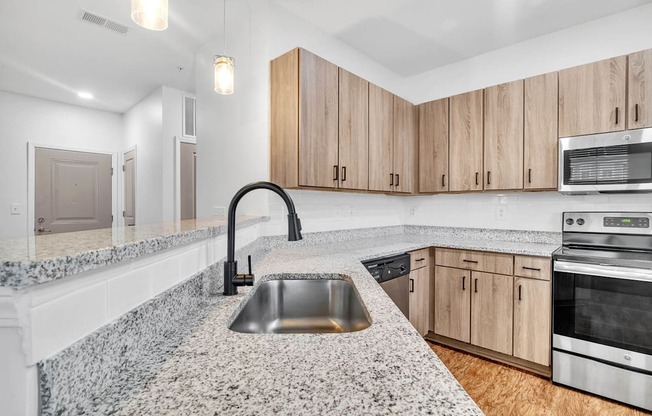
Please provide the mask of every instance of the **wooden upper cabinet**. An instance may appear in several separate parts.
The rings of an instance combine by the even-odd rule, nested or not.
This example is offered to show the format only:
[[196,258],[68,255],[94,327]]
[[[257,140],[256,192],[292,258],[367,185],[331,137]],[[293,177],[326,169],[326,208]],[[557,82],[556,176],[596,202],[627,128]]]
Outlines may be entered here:
[[449,147],[449,170],[450,178],[449,191],[461,191],[482,190],[484,177],[483,172],[483,90],[478,90],[455,96],[450,98]]
[[471,321],[471,344],[506,354],[512,355],[512,341],[513,303],[512,299],[513,289],[513,277],[495,274],[472,272]]
[[434,332],[439,335],[451,338],[465,342],[470,342],[471,315],[470,301],[471,303],[471,272],[467,270],[463,270],[438,266],[435,268],[434,323]]
[[399,97],[394,96],[394,133],[393,156],[393,172],[394,176],[393,181],[394,187],[393,191],[403,193],[413,193],[415,188],[417,161],[416,154],[417,150],[418,130],[418,108],[409,102]]
[[299,186],[332,188],[337,186],[338,168],[338,67],[331,63],[305,50],[299,49]]
[[449,98],[424,103],[419,106],[419,136],[418,153],[419,157],[418,172],[418,192],[423,193],[448,192],[449,174],[448,160],[449,152],[449,129],[448,125],[449,119]]
[[394,129],[393,104],[394,96],[389,92],[373,84],[369,84],[369,190],[390,192],[393,187],[390,180],[393,170],[393,135]]
[[368,190],[368,185],[368,96],[369,82],[341,68],[339,68],[339,75],[339,188],[346,189]]
[[626,120],[626,55],[559,71],[559,136],[564,137],[625,130]]
[[506,190],[523,188],[523,130],[524,84],[523,80],[513,81],[484,89],[484,142],[485,190]]
[[545,366],[549,366],[551,324],[550,320],[551,310],[551,286],[549,281],[531,279],[518,277],[514,282],[514,335],[513,356],[537,363]]
[[554,72],[526,79],[524,86],[525,90],[524,133],[524,162],[523,166],[524,186],[525,190],[552,189],[557,189],[558,164],[558,72]]
[[298,133],[299,129],[298,124],[299,75],[298,71],[299,63],[299,49],[294,49],[271,61],[270,66],[270,106],[271,110],[270,119],[270,177],[271,181],[285,188],[298,188],[298,152],[299,142]]
[[630,54],[628,58],[628,129],[634,129],[652,127],[652,49]]

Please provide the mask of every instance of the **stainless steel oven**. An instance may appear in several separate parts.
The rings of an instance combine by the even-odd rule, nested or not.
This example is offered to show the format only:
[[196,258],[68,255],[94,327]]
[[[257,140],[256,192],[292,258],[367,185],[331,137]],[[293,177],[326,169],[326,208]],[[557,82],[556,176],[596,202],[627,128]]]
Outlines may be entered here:
[[561,138],[559,142],[559,182],[558,189],[561,193],[570,194],[578,193],[582,194],[620,192],[633,192],[637,191],[652,192],[652,128],[643,129],[574,137]]
[[567,212],[563,216],[563,246],[553,254],[554,265],[553,284],[553,347],[552,360],[553,382],[573,387],[652,411],[652,213]]

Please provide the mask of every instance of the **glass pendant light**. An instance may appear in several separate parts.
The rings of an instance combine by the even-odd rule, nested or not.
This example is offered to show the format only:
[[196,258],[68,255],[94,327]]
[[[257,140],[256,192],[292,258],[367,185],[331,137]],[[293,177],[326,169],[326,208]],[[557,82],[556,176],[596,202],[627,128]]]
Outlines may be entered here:
[[[233,94],[234,90],[234,69],[235,65],[234,58],[224,55],[218,55],[214,57],[214,88],[215,92],[225,95]],[[223,23],[224,51],[226,51],[226,10],[225,6],[226,0],[223,0]]]
[[133,21],[144,28],[157,31],[161,31],[167,29],[168,25],[168,0],[132,0],[131,5],[131,17]]

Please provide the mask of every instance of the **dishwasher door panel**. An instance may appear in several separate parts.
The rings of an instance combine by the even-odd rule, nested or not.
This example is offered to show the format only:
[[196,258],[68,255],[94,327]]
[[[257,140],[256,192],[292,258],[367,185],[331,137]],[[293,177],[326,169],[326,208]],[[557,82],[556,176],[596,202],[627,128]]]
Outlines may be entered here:
[[407,318],[409,318],[409,275],[405,275],[388,281],[382,282],[380,285],[394,302],[405,316]]

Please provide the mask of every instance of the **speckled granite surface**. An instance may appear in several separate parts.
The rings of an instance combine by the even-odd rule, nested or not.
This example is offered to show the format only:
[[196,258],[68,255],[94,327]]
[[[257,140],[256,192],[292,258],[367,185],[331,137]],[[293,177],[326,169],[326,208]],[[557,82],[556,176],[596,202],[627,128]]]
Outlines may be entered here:
[[[16,289],[21,289],[31,285],[47,282],[114,263],[226,233],[226,220],[189,220],[159,224],[96,230],[13,239],[0,239],[0,287],[4,286]],[[250,217],[245,216],[237,218],[237,226],[247,226],[266,220],[266,217]]]
[[[254,252],[254,269],[259,281],[278,274],[343,274],[354,283],[372,319],[372,326],[362,331],[345,334],[260,335],[236,333],[226,328],[236,311],[253,292],[252,288],[240,289],[241,294],[233,297],[209,296],[210,290],[218,293],[221,286],[221,265],[215,265],[202,283],[203,291],[193,293],[191,303],[185,302],[186,296],[166,292],[40,365],[41,388],[51,415],[62,409],[80,414],[164,415],[207,414],[442,414],[451,415],[482,414],[478,408],[361,264],[361,260],[432,246],[449,247],[548,256],[558,247],[560,236],[556,233],[536,233],[407,226],[349,231],[338,236],[337,232],[308,234],[299,242],[286,242],[283,236],[262,238],[237,253],[242,259],[247,252]],[[91,365],[101,356],[110,357]]]

